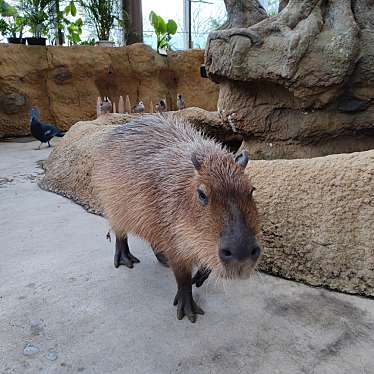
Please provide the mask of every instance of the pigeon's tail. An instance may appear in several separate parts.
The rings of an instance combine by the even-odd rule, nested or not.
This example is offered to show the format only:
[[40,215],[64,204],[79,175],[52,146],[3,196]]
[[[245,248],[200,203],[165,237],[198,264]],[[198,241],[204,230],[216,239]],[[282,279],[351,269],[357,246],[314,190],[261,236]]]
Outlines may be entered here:
[[54,136],[59,137],[63,137],[65,134],[61,132],[56,133]]

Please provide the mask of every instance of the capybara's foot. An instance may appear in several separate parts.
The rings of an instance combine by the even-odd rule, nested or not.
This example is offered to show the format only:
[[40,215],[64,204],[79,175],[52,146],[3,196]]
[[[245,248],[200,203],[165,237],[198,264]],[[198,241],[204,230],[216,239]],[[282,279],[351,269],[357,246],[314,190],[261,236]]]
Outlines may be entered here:
[[207,280],[212,270],[205,267],[201,267],[201,269],[200,267],[194,276],[193,276],[192,280],[192,284],[195,284],[197,288],[198,287],[201,287],[203,283]]
[[133,268],[134,267],[134,263],[139,263],[140,261],[139,259],[134,256],[130,253],[128,255],[122,254],[120,256],[116,256],[115,254],[114,261],[114,265],[117,269],[120,265],[123,265],[129,268]]
[[193,299],[191,290],[182,288],[178,290],[178,291],[174,299],[174,305],[177,306],[177,317],[180,321],[185,315],[193,323],[195,322],[198,314],[204,315],[204,311],[197,305]]
[[169,267],[168,260],[166,256],[162,252],[157,250],[152,247],[153,253],[154,251],[155,256],[160,263],[166,267]]
[[129,249],[127,238],[128,237],[120,238],[116,236],[116,249],[114,257],[114,264],[115,268],[117,268],[121,265],[123,265],[129,268],[133,268],[134,264],[135,263],[139,263],[140,261],[139,259],[132,255]]

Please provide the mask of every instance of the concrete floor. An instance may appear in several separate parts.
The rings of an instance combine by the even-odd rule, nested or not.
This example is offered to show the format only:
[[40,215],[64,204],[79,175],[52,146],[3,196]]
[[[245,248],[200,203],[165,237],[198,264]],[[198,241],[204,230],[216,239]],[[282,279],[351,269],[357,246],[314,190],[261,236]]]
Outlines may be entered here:
[[35,150],[38,142],[0,142],[0,373],[95,373],[99,374],[150,373],[240,373],[261,374],[328,373],[339,374],[374,373],[374,301],[313,288],[262,274],[249,281],[217,286],[213,280],[194,293],[206,313],[194,325],[185,319],[178,322],[172,302],[176,286],[171,272],[157,263],[147,245],[134,238],[131,242],[134,253],[143,261],[133,269],[113,268],[113,245],[105,239],[107,225],[104,219],[88,213],[65,198],[40,190],[36,182],[42,172],[37,162],[48,157],[50,149]]

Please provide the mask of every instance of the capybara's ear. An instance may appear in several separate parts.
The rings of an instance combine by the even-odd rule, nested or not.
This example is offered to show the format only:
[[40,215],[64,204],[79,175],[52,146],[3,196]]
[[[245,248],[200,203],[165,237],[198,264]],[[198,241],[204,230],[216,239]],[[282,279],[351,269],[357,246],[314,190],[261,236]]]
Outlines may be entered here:
[[192,153],[191,158],[192,163],[197,171],[199,171],[201,168],[202,163],[201,162],[198,158],[197,154],[196,153]]
[[243,169],[247,166],[249,159],[249,155],[247,150],[243,150],[243,151],[235,156],[235,163],[242,167]]

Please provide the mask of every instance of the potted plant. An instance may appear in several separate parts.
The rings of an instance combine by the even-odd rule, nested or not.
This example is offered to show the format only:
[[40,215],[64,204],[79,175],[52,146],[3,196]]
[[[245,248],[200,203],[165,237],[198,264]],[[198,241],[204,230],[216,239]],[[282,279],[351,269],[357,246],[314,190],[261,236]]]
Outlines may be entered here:
[[52,3],[52,0],[24,0],[21,2],[21,6],[24,12],[25,18],[25,22],[30,28],[33,37],[26,38],[28,45],[46,45],[46,39],[45,37],[47,33],[48,9]]
[[157,40],[157,52],[164,51],[166,54],[171,48],[171,43],[170,45],[171,36],[175,34],[177,30],[177,25],[175,21],[170,19],[166,23],[163,18],[155,13],[154,11],[151,11],[149,17],[150,22],[154,29],[156,34]]
[[11,18],[8,22],[8,35],[10,35],[7,39],[9,43],[16,44],[25,44],[26,42],[26,38],[22,38],[24,26],[25,26],[25,22],[24,18],[18,15],[12,17]]
[[80,3],[94,27],[98,40],[97,45],[105,47],[109,47],[114,45],[115,42],[109,41],[110,36],[110,32],[117,21],[117,25],[122,25],[122,21],[119,17],[118,1],[113,0],[80,0]]
[[0,0],[0,14],[2,17],[0,20],[0,33],[4,36],[8,36],[8,42],[16,44],[25,43],[25,39],[22,39],[22,34],[24,26],[24,19],[18,13],[17,9],[13,6],[10,5],[3,0]]

